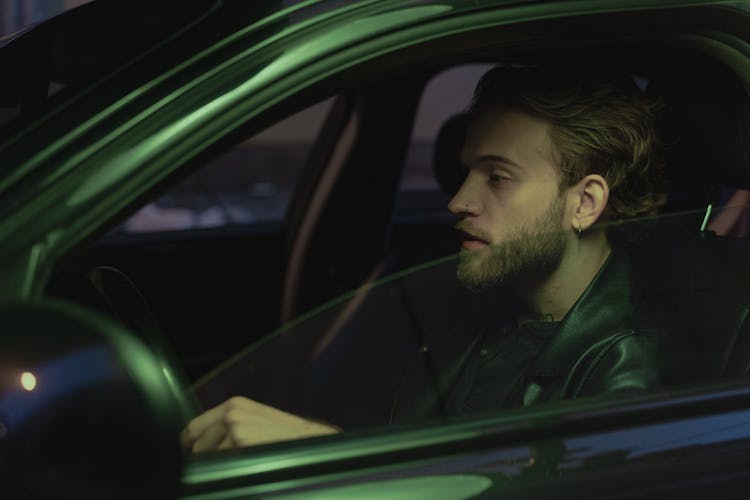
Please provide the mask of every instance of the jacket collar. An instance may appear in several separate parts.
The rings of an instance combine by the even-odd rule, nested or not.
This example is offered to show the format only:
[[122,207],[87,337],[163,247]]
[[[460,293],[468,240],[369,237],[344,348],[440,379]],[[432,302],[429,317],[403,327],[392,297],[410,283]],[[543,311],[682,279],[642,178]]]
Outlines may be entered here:
[[530,368],[530,374],[536,376],[564,376],[569,372],[570,368],[588,347],[612,335],[617,329],[621,328],[632,315],[633,309],[630,264],[624,252],[615,248],[609,256],[587,288],[563,319],[558,331],[552,338]]

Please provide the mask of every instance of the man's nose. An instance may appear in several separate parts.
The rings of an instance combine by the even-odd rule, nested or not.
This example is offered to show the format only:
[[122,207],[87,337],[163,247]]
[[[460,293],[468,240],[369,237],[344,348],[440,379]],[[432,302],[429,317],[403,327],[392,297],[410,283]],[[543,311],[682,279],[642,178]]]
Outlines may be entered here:
[[449,211],[455,215],[476,215],[478,208],[478,204],[470,194],[466,181],[461,186],[458,191],[448,204]]

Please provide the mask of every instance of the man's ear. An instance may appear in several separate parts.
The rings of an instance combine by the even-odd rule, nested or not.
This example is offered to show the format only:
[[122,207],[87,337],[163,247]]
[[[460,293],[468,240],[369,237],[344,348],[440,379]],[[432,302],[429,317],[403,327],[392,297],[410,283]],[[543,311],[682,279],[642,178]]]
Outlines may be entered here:
[[570,188],[570,193],[573,198],[574,210],[571,222],[573,230],[586,230],[599,220],[607,205],[609,198],[609,187],[607,182],[601,175],[595,174],[589,174],[581,179],[579,182]]

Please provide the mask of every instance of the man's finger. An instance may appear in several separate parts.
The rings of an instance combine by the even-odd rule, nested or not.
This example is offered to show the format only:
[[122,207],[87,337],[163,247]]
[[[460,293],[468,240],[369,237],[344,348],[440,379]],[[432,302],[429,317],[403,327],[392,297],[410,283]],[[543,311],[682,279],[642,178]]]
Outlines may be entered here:
[[218,446],[216,449],[218,450],[231,449],[236,447],[231,437],[232,436],[227,435]]
[[195,452],[215,451],[228,436],[228,429],[222,421],[216,423],[204,431],[192,445],[191,450]]
[[208,428],[223,420],[225,414],[229,405],[236,405],[239,398],[231,398],[223,403],[212,408],[190,421],[183,431],[181,437],[184,447],[189,448],[195,443]]

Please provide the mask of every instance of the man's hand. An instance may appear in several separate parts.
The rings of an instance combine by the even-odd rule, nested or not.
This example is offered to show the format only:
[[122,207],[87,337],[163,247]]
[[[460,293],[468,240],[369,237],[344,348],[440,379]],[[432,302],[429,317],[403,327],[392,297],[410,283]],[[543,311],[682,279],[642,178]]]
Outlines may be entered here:
[[181,433],[181,442],[186,451],[199,452],[250,446],[266,443],[337,433],[340,429],[324,424],[308,420],[240,396],[236,396],[209,410],[192,420]]

